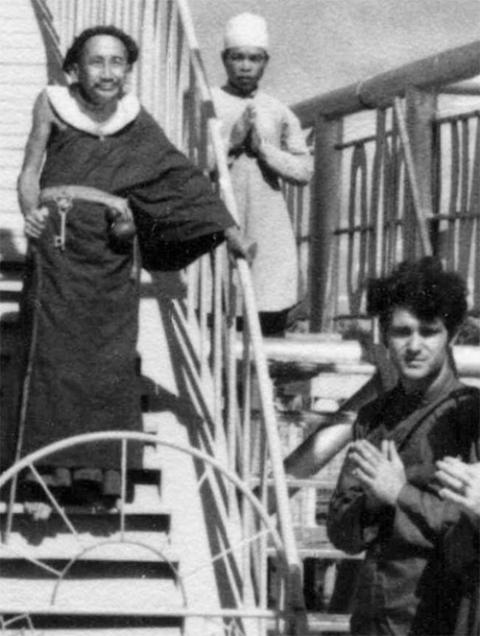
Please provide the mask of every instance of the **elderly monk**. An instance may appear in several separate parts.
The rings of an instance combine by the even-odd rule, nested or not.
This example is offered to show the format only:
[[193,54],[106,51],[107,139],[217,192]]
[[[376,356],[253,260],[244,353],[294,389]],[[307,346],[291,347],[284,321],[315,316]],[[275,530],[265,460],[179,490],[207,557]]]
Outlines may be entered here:
[[355,636],[446,636],[452,634],[460,598],[460,588],[449,572],[444,553],[444,536],[458,517],[457,508],[441,497],[439,485],[435,478],[435,462],[450,454],[467,461],[473,441],[477,439],[480,408],[480,391],[464,385],[457,379],[451,366],[450,344],[466,314],[466,287],[457,274],[444,272],[435,259],[427,258],[418,262],[402,264],[388,277],[370,282],[367,301],[369,314],[379,316],[382,337],[399,377],[398,386],[360,409],[354,428],[354,438],[331,501],[328,520],[328,534],[335,546],[349,553],[366,552],[358,583],[351,622],[351,633]]
[[259,90],[259,84],[269,60],[269,45],[266,21],[260,16],[244,12],[231,19],[226,26],[222,58],[227,75],[227,83],[221,88],[213,88],[213,97],[216,111],[222,123],[222,133],[240,216],[240,224],[245,237],[257,244],[257,252],[252,268],[253,283],[263,331],[266,335],[282,332],[286,326],[289,310],[298,303],[298,267],[295,237],[281,188],[282,181],[298,184],[306,184],[312,175],[312,161],[297,119],[291,111],[276,99]]
[[[132,237],[136,230],[144,267],[156,270],[180,269],[225,239],[237,256],[245,254],[234,223],[221,201],[212,191],[210,182],[170,143],[159,126],[126,88],[127,79],[139,53],[136,43],[127,34],[112,26],[98,26],[80,33],[65,56],[64,69],[73,82],[68,86],[48,86],[35,101],[31,131],[18,184],[19,199],[31,248],[23,312],[25,335],[29,345],[29,386],[23,397],[23,455],[57,440],[81,433],[118,429],[132,431],[141,430],[141,415],[135,368],[139,291],[138,282],[131,272],[135,249]],[[118,443],[75,447],[49,458],[44,471],[49,484],[60,492],[69,491],[74,482],[92,482],[96,499],[111,503],[120,492]],[[132,449],[128,467],[138,467],[140,459]]]

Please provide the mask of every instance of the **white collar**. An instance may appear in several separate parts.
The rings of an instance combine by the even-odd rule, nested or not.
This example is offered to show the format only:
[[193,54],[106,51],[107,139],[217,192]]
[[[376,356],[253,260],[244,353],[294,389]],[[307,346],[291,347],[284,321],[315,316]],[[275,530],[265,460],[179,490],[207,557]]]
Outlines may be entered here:
[[140,104],[138,99],[135,95],[128,93],[119,100],[117,108],[113,115],[109,119],[104,122],[95,122],[82,111],[78,102],[72,95],[68,87],[64,86],[51,85],[46,88],[48,98],[53,108],[62,120],[73,127],[93,135],[101,137],[114,134],[121,130],[135,119],[138,115],[140,111]]

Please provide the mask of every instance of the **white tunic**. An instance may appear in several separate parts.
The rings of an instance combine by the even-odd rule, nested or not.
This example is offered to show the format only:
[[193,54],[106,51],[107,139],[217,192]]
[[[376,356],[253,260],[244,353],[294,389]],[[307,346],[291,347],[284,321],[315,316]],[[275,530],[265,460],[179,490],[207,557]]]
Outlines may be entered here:
[[[312,174],[312,160],[297,118],[289,109],[276,99],[260,91],[247,98],[232,94],[223,88],[214,88],[212,92],[217,115],[222,122],[222,132],[240,217],[241,227],[246,238],[256,242],[258,251],[252,266],[252,274],[258,310],[270,312],[282,310],[292,306],[298,302],[298,267],[295,237],[281,189],[281,179],[297,184],[307,184]],[[256,108],[258,129],[262,140],[262,160],[247,147],[236,144],[232,130],[247,106],[252,103]]]

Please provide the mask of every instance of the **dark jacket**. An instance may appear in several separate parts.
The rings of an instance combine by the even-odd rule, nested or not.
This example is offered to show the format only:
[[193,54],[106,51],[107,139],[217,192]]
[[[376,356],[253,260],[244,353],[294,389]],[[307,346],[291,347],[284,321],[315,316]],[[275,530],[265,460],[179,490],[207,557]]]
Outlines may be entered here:
[[363,489],[351,473],[348,456],[330,504],[328,527],[329,539],[339,548],[351,553],[367,552],[359,579],[351,624],[352,634],[374,636],[382,634],[408,636],[419,635],[440,636],[452,633],[459,600],[458,586],[450,584],[442,554],[442,539],[446,529],[458,519],[458,512],[440,498],[433,477],[437,460],[447,455],[457,455],[467,459],[479,416],[479,391],[464,386],[450,374],[442,384],[426,395],[406,395],[400,386],[361,409],[353,431],[355,439],[366,438],[379,447],[382,439],[394,440],[406,469],[407,483],[403,488],[395,507],[384,506],[373,511],[367,509]]

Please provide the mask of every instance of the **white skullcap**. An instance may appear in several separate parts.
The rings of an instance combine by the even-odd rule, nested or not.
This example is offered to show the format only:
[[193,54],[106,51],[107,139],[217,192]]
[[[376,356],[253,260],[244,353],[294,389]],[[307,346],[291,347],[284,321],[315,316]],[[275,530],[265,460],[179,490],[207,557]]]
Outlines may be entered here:
[[268,50],[268,34],[266,21],[262,16],[246,12],[233,17],[229,20],[226,25],[224,37],[224,50],[235,47],[256,47]]

